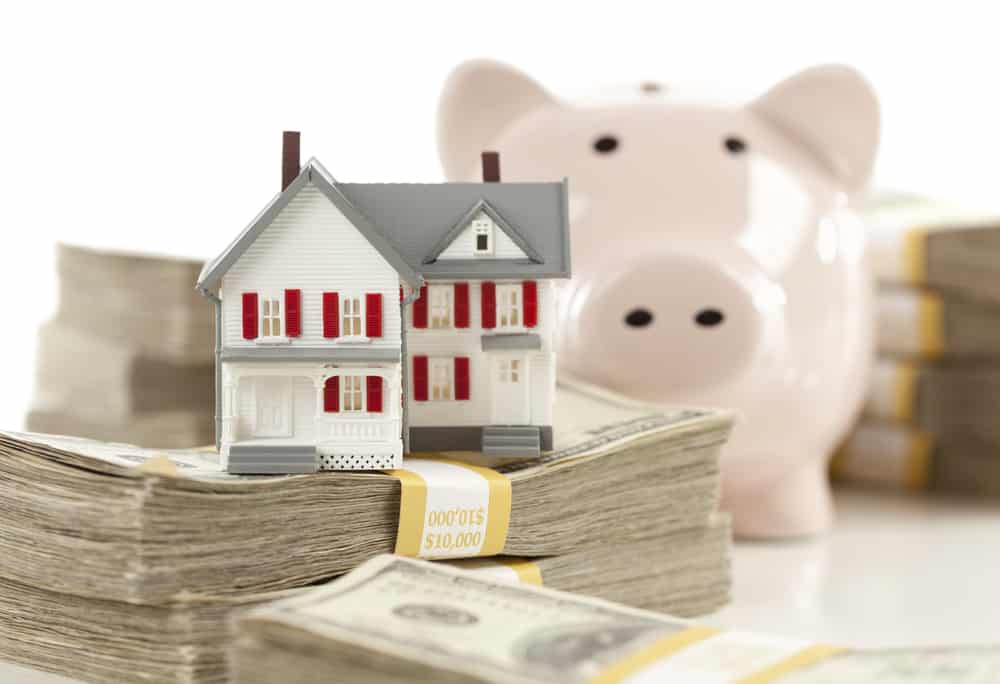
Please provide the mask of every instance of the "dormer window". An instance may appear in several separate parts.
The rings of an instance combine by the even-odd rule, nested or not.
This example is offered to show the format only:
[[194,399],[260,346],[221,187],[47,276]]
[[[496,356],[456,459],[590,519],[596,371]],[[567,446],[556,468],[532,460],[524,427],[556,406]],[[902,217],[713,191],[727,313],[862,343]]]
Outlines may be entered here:
[[493,254],[494,248],[494,227],[492,221],[486,216],[482,214],[473,221],[473,231],[475,243],[475,247],[474,251],[476,255],[489,255]]

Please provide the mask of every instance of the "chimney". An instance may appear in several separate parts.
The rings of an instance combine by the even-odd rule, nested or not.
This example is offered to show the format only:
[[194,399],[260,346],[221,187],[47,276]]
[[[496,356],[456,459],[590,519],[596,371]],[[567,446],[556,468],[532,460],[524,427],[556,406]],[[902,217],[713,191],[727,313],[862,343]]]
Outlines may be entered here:
[[481,153],[482,165],[482,178],[484,182],[500,182],[500,173],[499,156],[498,152],[492,151],[485,151]]
[[282,179],[281,190],[284,191],[298,175],[300,171],[300,133],[297,131],[283,131],[282,158]]

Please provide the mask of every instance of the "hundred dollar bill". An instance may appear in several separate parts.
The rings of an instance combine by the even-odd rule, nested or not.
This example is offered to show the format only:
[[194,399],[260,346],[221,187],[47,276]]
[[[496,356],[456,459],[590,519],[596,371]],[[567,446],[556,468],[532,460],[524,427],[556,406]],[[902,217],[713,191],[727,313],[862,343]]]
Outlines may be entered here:
[[602,601],[524,585],[512,585],[415,560],[384,556],[371,560],[346,577],[302,595],[254,610],[238,621],[235,654],[235,679],[238,684],[328,682],[424,682],[522,684],[598,684],[659,682],[821,684],[921,684],[925,683],[986,684],[1000,678],[1000,649],[991,647],[941,650],[854,652],[830,646],[741,632],[721,632],[687,622]]
[[[371,556],[398,549],[402,477],[393,473],[328,473],[283,477],[233,476],[221,471],[217,454],[207,451],[161,451],[59,436],[0,432],[0,571],[0,576],[67,594],[157,605],[194,594],[233,595],[301,586],[346,572]],[[498,466],[493,477],[507,488],[508,509],[495,511],[507,523],[494,553],[522,556],[548,556],[666,536],[678,530],[704,526],[718,507],[719,453],[734,420],[729,412],[697,409],[662,410],[582,385],[560,384],[555,409],[555,449],[533,462]]]

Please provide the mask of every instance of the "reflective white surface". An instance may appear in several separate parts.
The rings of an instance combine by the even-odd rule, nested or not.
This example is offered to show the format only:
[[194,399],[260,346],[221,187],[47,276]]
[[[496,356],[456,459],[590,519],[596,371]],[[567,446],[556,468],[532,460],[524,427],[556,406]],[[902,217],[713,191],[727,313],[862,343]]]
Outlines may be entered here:
[[[734,551],[735,599],[732,605],[702,622],[726,628],[757,631],[857,647],[1000,642],[1000,502],[980,502],[860,492],[837,492],[836,501],[838,518],[831,534],[805,542],[737,544]],[[23,684],[62,684],[71,680],[0,664],[0,682]]]

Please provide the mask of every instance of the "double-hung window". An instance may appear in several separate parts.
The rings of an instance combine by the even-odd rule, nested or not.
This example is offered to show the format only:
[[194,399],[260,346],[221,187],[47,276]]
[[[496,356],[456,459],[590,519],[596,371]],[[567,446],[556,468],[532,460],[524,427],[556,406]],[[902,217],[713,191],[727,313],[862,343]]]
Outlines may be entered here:
[[437,329],[451,328],[453,318],[453,297],[454,287],[450,285],[438,285],[428,287],[429,327]]
[[453,367],[454,363],[453,359],[445,358],[433,358],[429,360],[430,372],[430,398],[433,400],[449,400],[453,398]]
[[277,297],[273,297],[266,295],[261,297],[261,314],[260,318],[261,324],[261,337],[266,338],[280,337],[282,334],[282,324],[281,299]]
[[504,284],[496,286],[497,308],[497,323],[499,328],[519,328],[523,326],[521,284]]
[[363,387],[365,378],[357,375],[344,375],[341,379],[343,397],[341,405],[343,412],[360,412],[364,410],[363,398]]
[[361,336],[364,334],[363,327],[362,298],[357,295],[343,295],[343,299],[341,304],[342,314],[341,329],[340,334],[343,336]]

